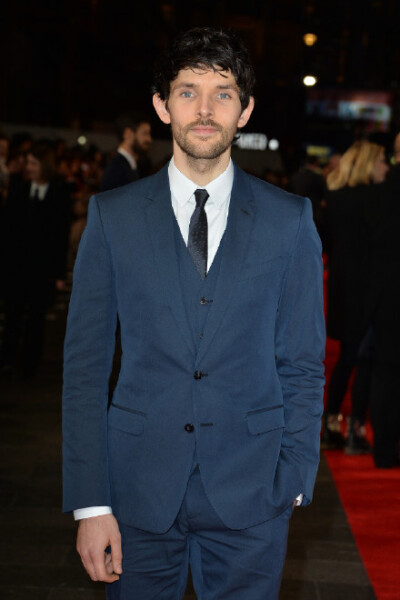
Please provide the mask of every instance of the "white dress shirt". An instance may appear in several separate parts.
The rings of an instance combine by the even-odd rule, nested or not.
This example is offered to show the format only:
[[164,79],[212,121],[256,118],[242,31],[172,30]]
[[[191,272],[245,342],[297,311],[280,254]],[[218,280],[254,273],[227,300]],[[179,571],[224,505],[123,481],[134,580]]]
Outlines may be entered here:
[[31,183],[30,192],[30,197],[32,198],[37,197],[39,201],[43,201],[46,195],[49,185],[49,183],[39,184],[36,183],[32,181]]
[[172,207],[184,241],[187,246],[190,220],[196,206],[194,193],[196,189],[206,189],[209,195],[205,205],[208,227],[208,252],[207,271],[209,270],[215,257],[227,224],[230,200],[234,174],[233,164],[231,159],[226,170],[206,186],[196,184],[179,171],[172,158],[169,164],[168,171],[171,194]]
[[[215,179],[205,186],[196,184],[186,177],[176,166],[172,157],[168,167],[168,172],[171,194],[172,207],[184,241],[187,246],[190,218],[196,206],[194,193],[197,188],[206,189],[209,195],[205,207],[208,225],[208,252],[207,271],[209,270],[215,257],[227,224],[228,214],[234,175],[234,167],[231,159],[226,170]],[[111,507],[105,506],[97,506],[74,510],[74,520],[113,513]],[[297,504],[301,504],[302,496],[296,498]]]

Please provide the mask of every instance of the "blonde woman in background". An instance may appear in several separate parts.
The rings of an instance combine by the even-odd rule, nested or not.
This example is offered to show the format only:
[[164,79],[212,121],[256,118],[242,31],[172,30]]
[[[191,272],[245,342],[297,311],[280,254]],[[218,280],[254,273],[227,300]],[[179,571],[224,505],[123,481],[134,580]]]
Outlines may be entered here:
[[[371,279],[371,248],[374,235],[374,206],[379,203],[382,185],[388,170],[383,146],[362,140],[355,143],[344,153],[337,167],[327,177],[327,250],[329,271],[328,290],[327,335],[340,342],[340,355],[332,373],[328,389],[328,398],[321,444],[326,448],[345,448],[345,453],[354,454],[369,452],[371,448],[365,437],[365,423],[369,400],[371,343],[367,301]],[[354,367],[357,367],[352,390],[352,408],[346,439],[342,436],[341,407]]]

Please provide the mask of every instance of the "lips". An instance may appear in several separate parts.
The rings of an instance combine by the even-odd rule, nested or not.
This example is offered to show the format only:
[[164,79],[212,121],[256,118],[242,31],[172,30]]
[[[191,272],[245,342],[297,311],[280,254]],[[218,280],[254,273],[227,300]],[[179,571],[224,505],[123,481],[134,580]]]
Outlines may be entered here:
[[194,132],[200,135],[209,135],[214,134],[217,130],[216,128],[209,126],[197,126],[190,129]]

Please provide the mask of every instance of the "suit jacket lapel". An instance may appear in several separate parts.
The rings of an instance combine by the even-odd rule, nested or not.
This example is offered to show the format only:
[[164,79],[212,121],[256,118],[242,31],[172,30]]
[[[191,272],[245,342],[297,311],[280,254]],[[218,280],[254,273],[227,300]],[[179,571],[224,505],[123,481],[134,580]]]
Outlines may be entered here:
[[229,304],[233,292],[239,277],[242,263],[246,254],[256,210],[253,200],[253,196],[248,177],[242,170],[235,166],[235,174],[230,203],[227,227],[224,236],[224,242],[219,275],[217,281],[212,307],[209,314],[204,332],[204,336],[198,352],[196,364],[200,364],[222,321],[224,313]]
[[191,329],[187,319],[185,307],[182,296],[175,245],[174,222],[175,218],[171,203],[171,196],[167,166],[154,176],[153,184],[149,191],[147,196],[149,203],[146,210],[148,228],[154,252],[154,256],[158,267],[160,286],[166,302],[170,307],[172,314],[187,345],[191,352],[194,353],[194,349]]

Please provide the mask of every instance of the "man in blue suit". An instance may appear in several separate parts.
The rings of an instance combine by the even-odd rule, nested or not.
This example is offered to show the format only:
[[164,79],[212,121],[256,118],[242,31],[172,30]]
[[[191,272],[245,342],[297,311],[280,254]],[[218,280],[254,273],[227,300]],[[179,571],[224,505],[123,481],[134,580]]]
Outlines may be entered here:
[[[322,406],[324,334],[321,251],[308,200],[287,193],[244,173],[230,161],[231,145],[238,129],[246,125],[255,104],[252,95],[254,78],[247,52],[233,34],[199,27],[180,35],[165,53],[157,72],[153,104],[160,119],[172,128],[173,158],[167,166],[154,176],[94,197],[76,263],[65,347],[64,418],[64,511],[73,511],[79,522],[77,547],[90,578],[107,582],[107,598],[114,600],[178,600],[184,593],[189,563],[197,596],[205,600],[275,600],[278,596],[286,548],[289,519],[295,503],[310,503],[319,459],[319,437]],[[117,318],[121,328],[122,360],[118,383],[108,407],[108,381],[112,365]]]

